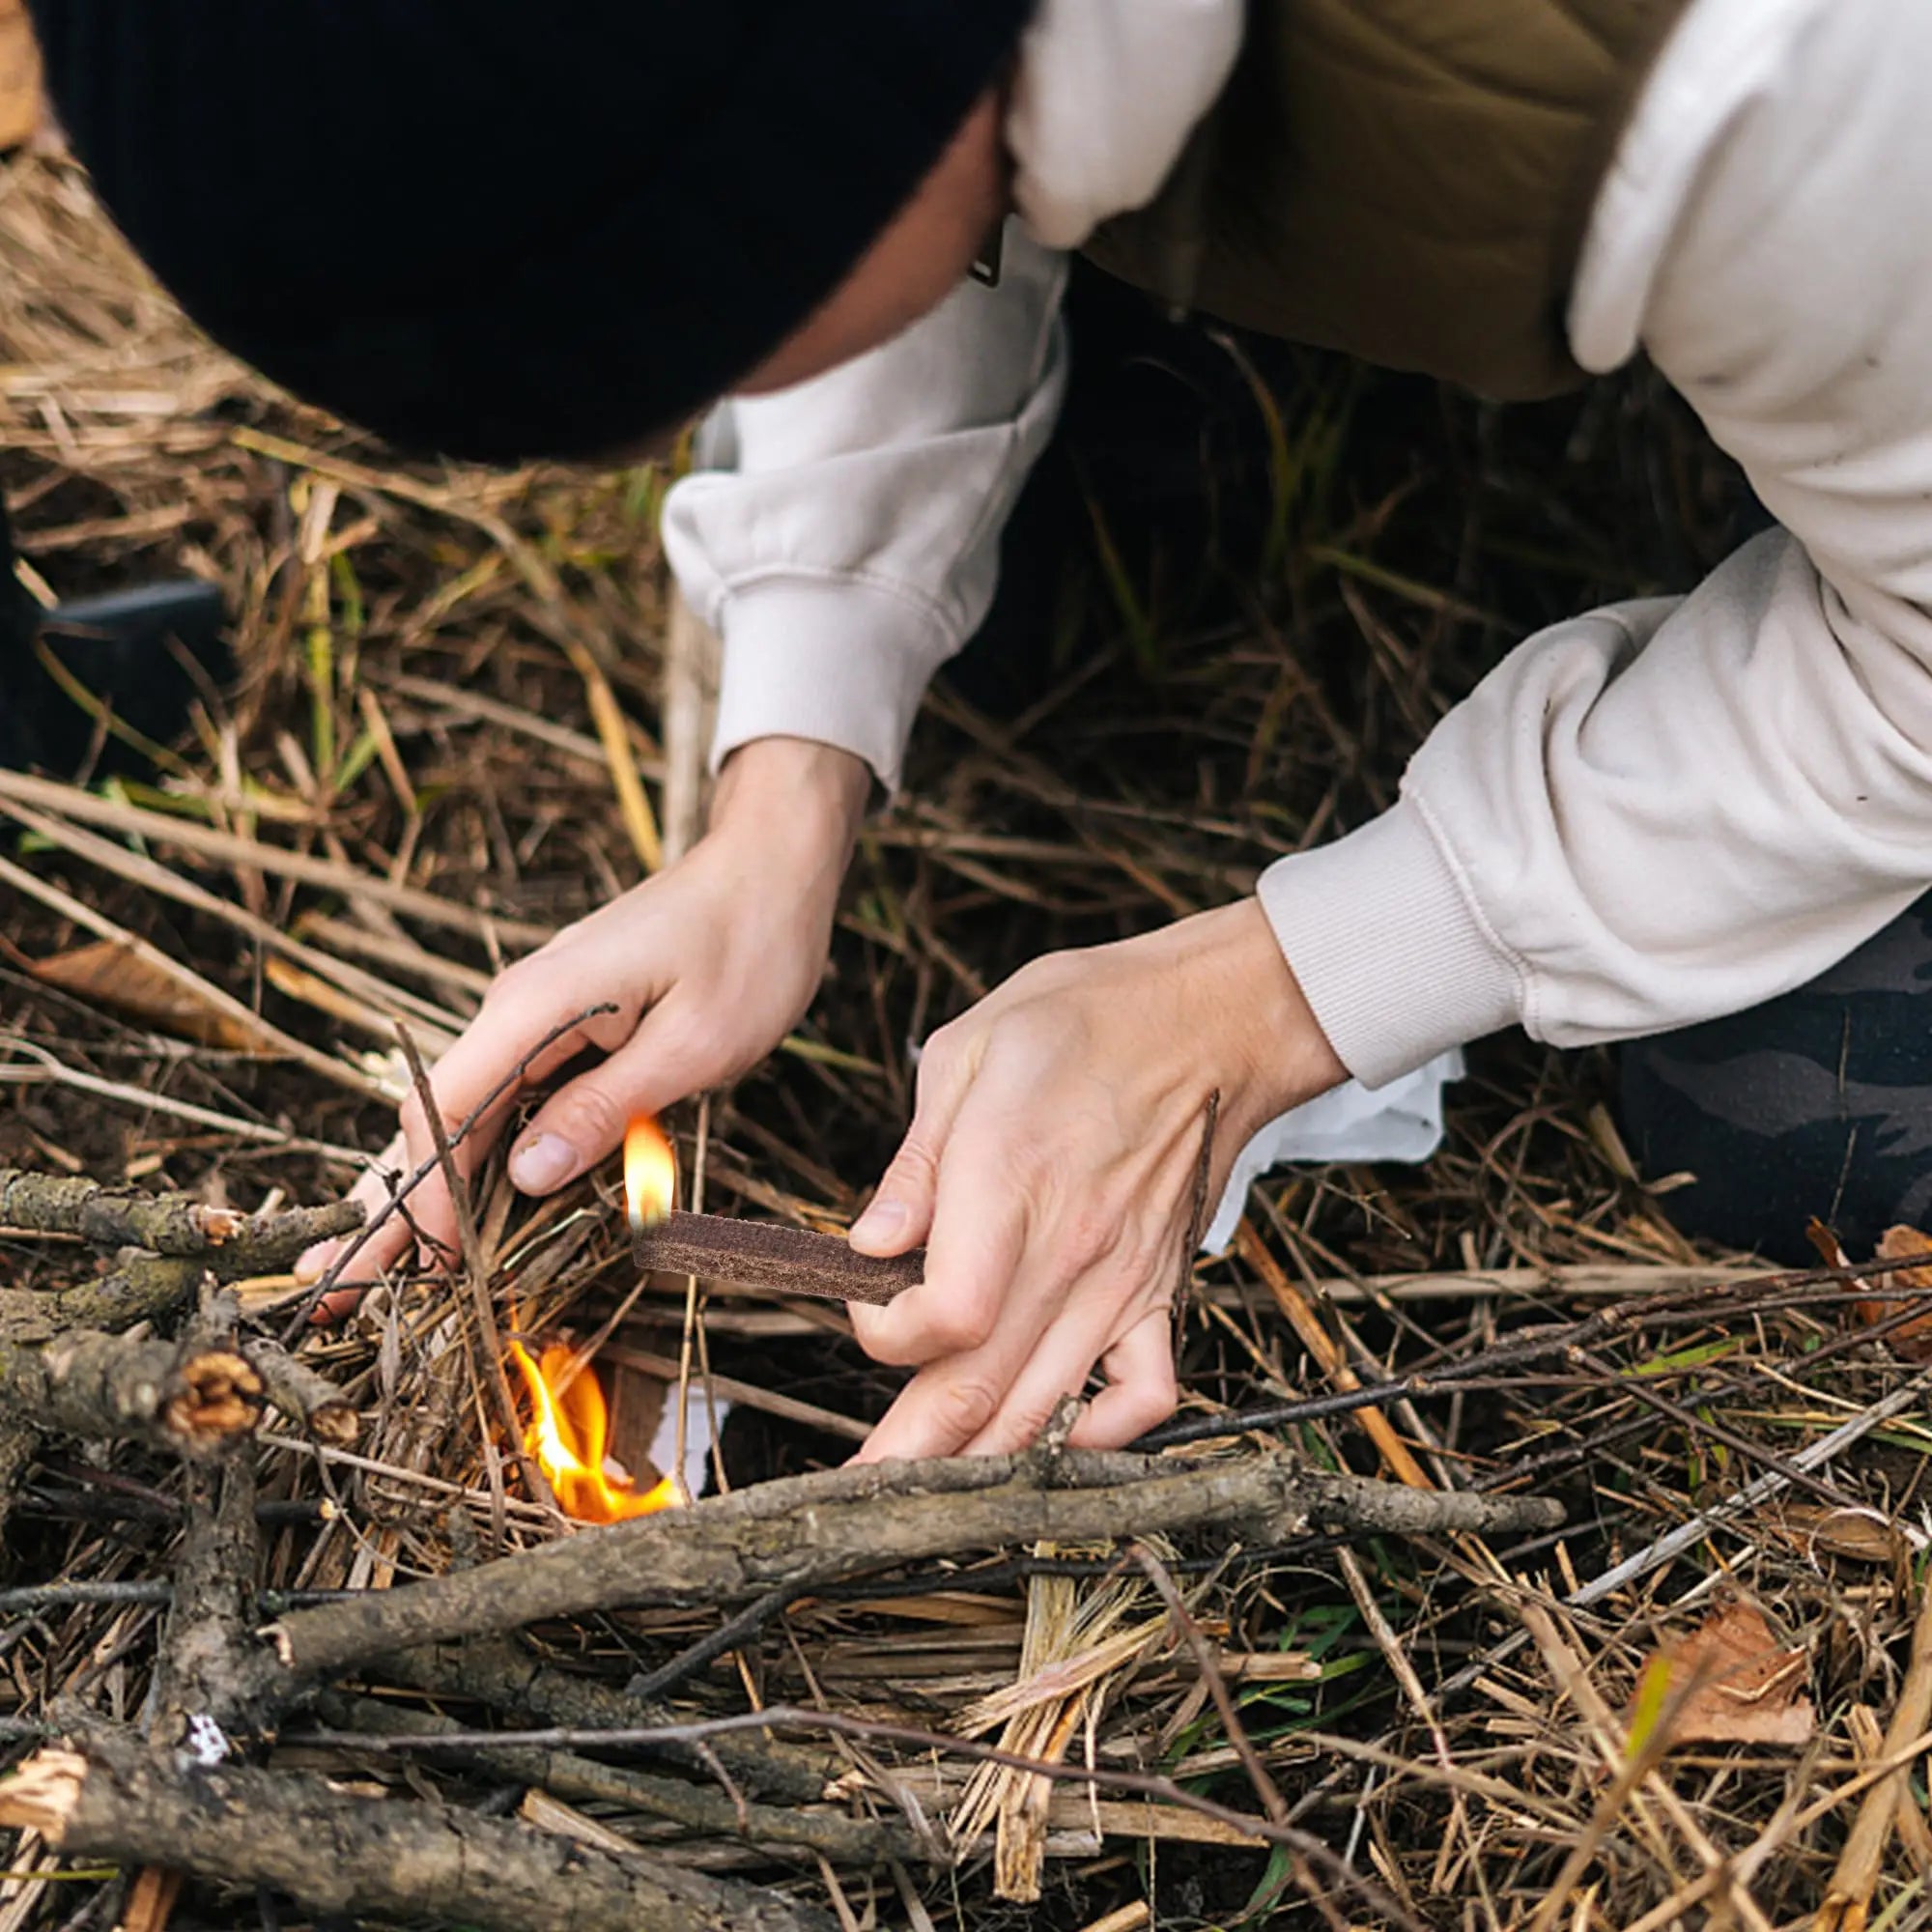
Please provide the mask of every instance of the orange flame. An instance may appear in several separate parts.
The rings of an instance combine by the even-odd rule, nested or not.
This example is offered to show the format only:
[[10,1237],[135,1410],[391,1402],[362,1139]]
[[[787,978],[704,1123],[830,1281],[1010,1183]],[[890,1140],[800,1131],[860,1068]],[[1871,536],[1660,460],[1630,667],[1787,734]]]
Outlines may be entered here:
[[680,1499],[676,1484],[668,1476],[639,1495],[627,1476],[611,1476],[606,1458],[609,1432],[607,1407],[595,1376],[587,1365],[566,1380],[575,1353],[565,1343],[551,1344],[534,1363],[520,1343],[512,1341],[511,1353],[530,1390],[533,1419],[525,1434],[524,1446],[543,1470],[563,1512],[575,1520],[596,1523],[615,1522],[676,1505]]
[[631,1227],[637,1233],[659,1224],[671,1212],[676,1197],[676,1157],[673,1148],[654,1118],[646,1114],[631,1120],[624,1145],[624,1171],[627,1204]]

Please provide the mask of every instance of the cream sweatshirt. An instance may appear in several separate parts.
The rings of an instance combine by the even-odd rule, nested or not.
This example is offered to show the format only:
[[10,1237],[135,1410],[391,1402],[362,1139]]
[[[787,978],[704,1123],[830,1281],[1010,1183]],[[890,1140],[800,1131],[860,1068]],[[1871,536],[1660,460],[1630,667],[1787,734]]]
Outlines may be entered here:
[[[1601,609],[1526,639],[1435,729],[1408,767],[1397,807],[1353,834],[1270,867],[1259,897],[1335,1051],[1371,1087],[1509,1022],[1565,1046],[1642,1035],[1745,1009],[1806,981],[1878,930],[1932,883],[1932,8],[1919,0],[1693,0],[1648,82],[1595,206],[1567,321],[1574,354],[1600,373],[1645,350],[1743,469],[1782,527],[1747,545],[1690,596]],[[665,541],[687,594],[726,644],[716,756],[762,734],[803,735],[852,750],[892,786],[925,682],[982,618],[994,586],[998,530],[1049,432],[1065,383],[1061,255],[1108,214],[1149,201],[1225,79],[1240,35],[1240,0],[1046,0],[1025,43],[1009,128],[1019,207],[999,289],[968,285],[893,343],[789,392],[722,405],[700,443],[703,468],[669,493]]]

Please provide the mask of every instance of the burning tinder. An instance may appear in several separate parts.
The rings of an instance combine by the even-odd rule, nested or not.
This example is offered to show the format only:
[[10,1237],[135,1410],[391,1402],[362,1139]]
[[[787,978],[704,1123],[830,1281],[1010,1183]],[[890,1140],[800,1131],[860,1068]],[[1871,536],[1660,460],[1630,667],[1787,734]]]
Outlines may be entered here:
[[552,1343],[535,1362],[520,1343],[512,1342],[511,1354],[529,1387],[533,1418],[525,1433],[524,1446],[542,1468],[564,1514],[578,1520],[595,1523],[615,1522],[675,1505],[681,1500],[674,1480],[668,1476],[642,1494],[605,1456],[609,1437],[608,1411],[597,1378],[587,1364],[571,1376],[575,1353],[565,1343]]

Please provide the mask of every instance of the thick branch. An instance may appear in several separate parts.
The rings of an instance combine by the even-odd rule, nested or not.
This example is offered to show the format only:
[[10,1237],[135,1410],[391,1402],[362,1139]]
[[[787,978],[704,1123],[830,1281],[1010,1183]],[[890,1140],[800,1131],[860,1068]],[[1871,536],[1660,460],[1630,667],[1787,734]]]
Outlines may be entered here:
[[830,1932],[830,1918],[773,1893],[631,1857],[621,1857],[526,1826],[426,1803],[397,1804],[343,1795],[321,1778],[245,1769],[182,1774],[124,1739],[102,1734],[77,1749],[43,1749],[0,1786],[0,1824],[34,1828],[72,1856],[166,1864],[233,1885],[268,1885],[287,1892],[310,1912],[453,1921],[497,1932]]
[[1277,1454],[1190,1463],[1119,1454],[1036,1454],[874,1464],[785,1480],[584,1533],[455,1575],[292,1614],[273,1630],[282,1665],[298,1681],[324,1677],[396,1650],[607,1607],[715,1604],[781,1586],[810,1587],[933,1555],[1040,1542],[1084,1543],[1213,1525],[1279,1540],[1316,1528],[1400,1534],[1505,1533],[1554,1526],[1563,1513],[1554,1501],[1420,1492],[1306,1469]]
[[678,1211],[648,1230],[633,1230],[633,1250],[639,1268],[689,1274],[789,1293],[884,1305],[923,1279],[924,1250],[884,1260],[857,1254],[843,1238],[780,1225]]
[[0,1410],[11,1422],[92,1439],[140,1438],[188,1454],[204,1453],[254,1429],[260,1417],[260,1379],[246,1362],[225,1350],[74,1330],[39,1345],[0,1341]]
[[164,1256],[197,1259],[225,1280],[283,1267],[314,1241],[350,1231],[361,1224],[361,1208],[349,1203],[251,1217],[234,1209],[205,1205],[183,1193],[147,1194],[130,1188],[113,1188],[89,1180],[0,1167],[0,1224],[76,1236],[100,1248],[144,1247]]
[[84,1328],[114,1332],[169,1314],[188,1298],[207,1272],[198,1261],[129,1251],[124,1255],[121,1271],[56,1290],[0,1290],[0,1339],[18,1341],[46,1340],[68,1328]]
[[256,1479],[252,1457],[234,1457],[218,1467],[190,1468],[186,1475],[187,1524],[173,1573],[174,1594],[163,1632],[156,1684],[154,1740],[171,1746],[181,1743],[194,1716],[232,1707],[244,1692],[233,1674],[248,1665],[261,1545],[255,1518]]

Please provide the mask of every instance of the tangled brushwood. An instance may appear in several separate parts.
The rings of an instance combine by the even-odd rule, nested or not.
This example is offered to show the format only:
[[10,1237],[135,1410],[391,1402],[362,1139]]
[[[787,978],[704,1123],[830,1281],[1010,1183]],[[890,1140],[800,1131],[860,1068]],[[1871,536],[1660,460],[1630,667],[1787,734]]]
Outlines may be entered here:
[[[1932,1432],[1922,1235],[1790,1276],[1693,1250],[1618,1145],[1597,1063],[1502,1040],[1481,1050],[1427,1168],[1301,1170],[1264,1182],[1229,1253],[1197,1266],[1179,1329],[1182,1414],[1133,1455],[1038,1447],[1013,1459],[840,1468],[893,1392],[834,1301],[635,1261],[614,1172],[532,1204],[482,1163],[459,1252],[397,1274],[337,1326],[314,1325],[291,1262],[355,1216],[335,1205],[499,967],[690,842],[702,790],[704,641],[668,601],[654,529],[664,472],[489,474],[404,465],[207,350],[117,248],[67,162],[29,155],[0,173],[0,470],[34,585],[64,598],[186,571],[222,587],[241,681],[197,685],[189,737],[156,748],[85,688],[94,744],[71,773],[0,773],[0,1930],[381,1921],[511,1927],[1258,1924],[1571,1928],[1932,1923],[1922,1758],[1932,1722],[1923,1484]],[[930,700],[907,794],[868,825],[821,997],[770,1066],[670,1121],[694,1208],[825,1234],[846,1224],[907,1117],[915,1041],[1037,952],[1114,937],[1243,892],[1265,863],[1386,803],[1404,756],[1506,640],[1592,599],[1680,583],[1726,544],[1734,501],[1721,466],[1642,381],[1507,418],[1327,361],[1164,337],[1092,378],[1189,398],[1182,457],[1127,444],[1145,410],[1086,411],[1118,442],[1059,473],[1064,515],[1015,538],[1002,632],[1035,639],[1029,670],[975,660]],[[529,1412],[539,1386],[614,1492],[668,1505],[588,1528]],[[1109,476],[1186,473],[1152,508],[1108,496]]]

